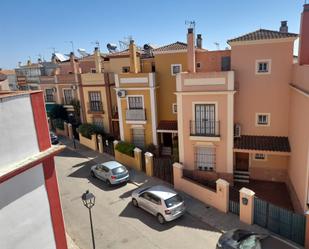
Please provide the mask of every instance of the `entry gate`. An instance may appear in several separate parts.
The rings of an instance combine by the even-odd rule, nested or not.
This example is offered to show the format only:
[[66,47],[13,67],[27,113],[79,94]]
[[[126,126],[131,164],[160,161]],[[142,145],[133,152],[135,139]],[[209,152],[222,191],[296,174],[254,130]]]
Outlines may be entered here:
[[154,160],[154,168],[153,172],[154,176],[159,178],[163,180],[173,184],[173,165],[172,167],[173,162],[171,158],[169,157],[155,157]]
[[306,220],[305,215],[295,213],[286,209],[276,206],[261,199],[255,197],[254,202],[254,223],[260,226],[264,227],[273,232],[291,240],[301,245],[304,245],[305,237],[306,224]]
[[103,139],[103,152],[107,153],[113,156],[114,156],[114,146],[113,141],[111,141],[107,139],[105,139],[107,140]]

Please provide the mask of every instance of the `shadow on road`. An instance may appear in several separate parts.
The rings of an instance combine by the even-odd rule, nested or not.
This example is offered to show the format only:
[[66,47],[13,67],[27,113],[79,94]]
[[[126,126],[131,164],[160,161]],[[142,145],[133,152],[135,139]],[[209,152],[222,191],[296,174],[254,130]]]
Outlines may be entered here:
[[57,155],[57,157],[68,157],[81,158],[85,158],[84,156],[78,153],[67,148],[67,149],[64,150]]
[[216,232],[220,232],[219,231],[194,217],[187,213],[186,213],[181,217],[178,219],[166,223],[162,225],[158,222],[156,217],[150,214],[144,210],[140,208],[134,207],[131,202],[127,204],[127,205],[122,212],[121,212],[119,216],[122,217],[137,219],[149,227],[157,231],[162,232],[170,229],[176,226],[181,226],[191,228],[204,230]]

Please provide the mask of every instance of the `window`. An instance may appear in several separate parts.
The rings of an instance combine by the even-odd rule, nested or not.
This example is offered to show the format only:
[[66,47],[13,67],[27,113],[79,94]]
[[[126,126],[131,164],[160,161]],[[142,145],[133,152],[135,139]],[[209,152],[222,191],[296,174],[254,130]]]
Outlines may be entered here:
[[70,105],[73,99],[73,94],[72,89],[65,89],[63,90],[64,98],[64,104],[66,105]]
[[268,74],[270,73],[271,65],[271,60],[267,59],[268,60],[257,60],[256,63],[256,73],[259,74]]
[[132,131],[132,142],[136,147],[140,148],[144,148],[145,146],[145,140],[144,129],[142,128],[133,128]]
[[197,147],[195,153],[195,164],[197,169],[200,170],[206,171],[210,171],[214,170],[215,166],[215,148],[213,147]]
[[93,124],[99,127],[103,127],[103,119],[100,117],[93,117]]
[[128,96],[128,108],[131,109],[143,109],[143,97],[141,96]]
[[229,56],[223,56],[225,57],[221,57],[221,71],[229,71],[230,69],[231,60]]
[[89,92],[89,110],[95,112],[102,111],[103,109],[102,105],[101,96],[100,92],[96,91],[97,92]]
[[255,114],[257,115],[256,118],[256,125],[259,126],[269,126],[270,124],[270,114]]
[[54,102],[53,89],[45,89],[45,101],[48,102]]
[[177,114],[177,105],[178,104],[174,103],[172,105],[172,112],[173,114]]
[[130,72],[130,67],[125,66],[127,67],[122,67],[122,73],[126,73]]
[[171,67],[171,73],[174,77],[178,72],[179,74],[182,70],[182,65],[180,64],[172,64]]
[[196,63],[196,68],[201,68],[201,63],[199,62]]
[[257,153],[254,155],[254,159],[256,160],[260,160],[264,161],[268,159],[267,158],[266,154]]
[[96,69],[95,68],[91,68],[91,73],[96,73]]
[[198,135],[204,135],[215,136],[216,134],[216,126],[215,109],[215,104],[195,104],[195,122],[196,123],[192,124],[195,129],[195,134]]

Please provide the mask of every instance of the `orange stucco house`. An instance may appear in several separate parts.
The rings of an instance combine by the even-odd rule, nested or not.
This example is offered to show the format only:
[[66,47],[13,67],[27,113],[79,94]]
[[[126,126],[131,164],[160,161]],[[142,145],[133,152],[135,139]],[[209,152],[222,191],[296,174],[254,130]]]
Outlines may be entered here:
[[309,163],[309,61],[309,5],[305,4],[302,16],[298,62],[296,64],[293,55],[294,41],[298,38],[297,34],[288,32],[287,22],[283,21],[279,31],[260,29],[233,39],[229,40],[230,50],[218,51],[196,50],[194,30],[188,28],[187,71],[177,74],[176,89],[178,115],[179,159],[186,170],[192,171],[193,175],[206,180],[212,180],[223,178],[231,183],[238,182],[248,183],[252,180],[277,181],[286,183],[292,199],[294,209],[300,211],[307,210],[309,199],[308,193]]

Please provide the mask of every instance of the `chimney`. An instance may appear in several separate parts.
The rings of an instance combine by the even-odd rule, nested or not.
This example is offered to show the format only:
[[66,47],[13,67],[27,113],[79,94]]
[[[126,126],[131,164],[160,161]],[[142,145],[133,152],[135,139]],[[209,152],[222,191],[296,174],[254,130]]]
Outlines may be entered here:
[[281,21],[281,25],[279,31],[282,33],[288,33],[288,30],[287,21]]
[[53,52],[51,60],[55,65],[57,63],[57,59],[55,54]]
[[98,47],[95,47],[94,52],[94,59],[95,63],[96,73],[101,73],[101,56],[100,51]]
[[202,35],[201,34],[197,34],[196,46],[197,48],[202,49]]
[[22,66],[22,62],[19,61],[18,63],[18,67],[21,67]]
[[188,72],[194,73],[196,71],[195,68],[195,38],[193,30],[193,28],[188,28],[187,41],[187,64]]
[[136,52],[137,52],[136,45],[134,44],[134,40],[131,40],[130,43],[129,47],[130,57],[130,73],[137,73],[141,70],[138,69],[138,64]]
[[37,61],[39,65],[41,62],[42,64],[42,59],[40,58],[39,57]]
[[75,57],[74,52],[71,52],[70,55],[70,61],[72,72],[72,73],[77,74],[78,72],[77,66],[77,62],[75,61]]
[[32,64],[30,58],[27,62],[27,66],[30,66]]
[[309,4],[304,4],[304,7],[303,12],[301,16],[300,37],[299,42],[299,55],[298,53],[299,60],[299,64],[302,65],[306,64],[307,66],[309,63]]

